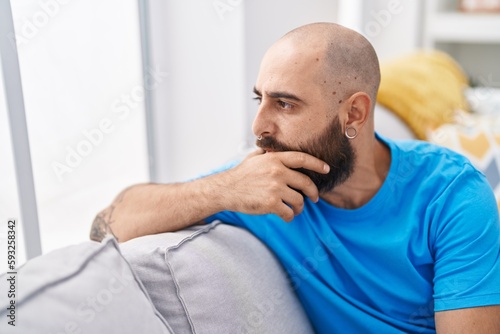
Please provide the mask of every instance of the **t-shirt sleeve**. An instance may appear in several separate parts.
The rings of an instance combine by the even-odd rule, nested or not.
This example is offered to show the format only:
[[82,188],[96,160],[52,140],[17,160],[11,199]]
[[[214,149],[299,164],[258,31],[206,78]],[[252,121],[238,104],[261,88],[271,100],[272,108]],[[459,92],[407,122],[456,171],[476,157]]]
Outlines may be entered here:
[[242,227],[246,227],[247,226],[246,222],[247,221],[241,218],[245,216],[244,215],[229,211],[222,211],[211,216],[204,220],[208,223],[210,223],[216,220],[219,220],[225,223]]
[[466,165],[460,175],[450,183],[429,207],[428,213],[431,220],[430,243],[434,257],[434,310],[438,311],[500,304],[500,228],[497,205],[492,191],[483,174],[475,170],[472,166]]

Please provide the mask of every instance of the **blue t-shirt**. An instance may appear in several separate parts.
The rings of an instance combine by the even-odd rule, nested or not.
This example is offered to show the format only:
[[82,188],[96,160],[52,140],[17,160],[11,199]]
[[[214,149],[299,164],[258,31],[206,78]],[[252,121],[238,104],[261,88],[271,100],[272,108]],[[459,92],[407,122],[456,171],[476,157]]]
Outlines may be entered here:
[[303,212],[288,224],[275,215],[251,215],[225,211],[209,217],[208,222],[217,219],[246,228],[264,242],[277,256],[288,273],[290,281],[317,333],[395,333],[408,332],[431,333],[435,331],[434,311],[500,304],[500,230],[497,206],[492,191],[483,174],[475,169],[467,159],[449,150],[423,142],[413,141],[395,142],[379,137],[391,150],[391,163],[389,172],[382,186],[374,197],[362,207],[352,210],[336,208],[321,199],[317,204],[306,198]]

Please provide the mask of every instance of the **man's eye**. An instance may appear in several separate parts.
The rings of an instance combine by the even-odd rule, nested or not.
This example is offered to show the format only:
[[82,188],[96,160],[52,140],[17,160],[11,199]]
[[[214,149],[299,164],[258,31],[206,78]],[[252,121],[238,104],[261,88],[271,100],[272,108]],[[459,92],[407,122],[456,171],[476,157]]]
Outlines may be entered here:
[[252,99],[258,102],[256,103],[259,105],[260,105],[262,100],[262,98],[258,96],[257,96]]
[[294,106],[292,104],[282,101],[278,101],[278,104],[281,108],[286,109],[290,109]]

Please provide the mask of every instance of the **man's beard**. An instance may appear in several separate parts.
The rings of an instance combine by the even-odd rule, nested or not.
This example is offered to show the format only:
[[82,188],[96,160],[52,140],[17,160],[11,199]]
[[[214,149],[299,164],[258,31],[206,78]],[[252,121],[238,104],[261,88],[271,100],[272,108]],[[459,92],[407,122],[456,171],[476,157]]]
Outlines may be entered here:
[[336,186],[341,184],[347,180],[352,173],[356,156],[348,138],[343,134],[341,125],[338,116],[337,116],[322,134],[303,145],[296,147],[287,146],[271,137],[265,137],[256,142],[257,146],[274,151],[299,151],[307,153],[324,161],[330,166],[330,171],[326,174],[321,174],[302,168],[294,169],[308,176],[314,182],[320,193],[325,193],[331,190]]

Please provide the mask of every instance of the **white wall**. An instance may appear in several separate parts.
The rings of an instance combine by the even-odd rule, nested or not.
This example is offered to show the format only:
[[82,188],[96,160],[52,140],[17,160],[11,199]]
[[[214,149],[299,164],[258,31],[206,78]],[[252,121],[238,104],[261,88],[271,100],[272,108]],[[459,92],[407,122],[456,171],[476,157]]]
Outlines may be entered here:
[[156,152],[159,175],[158,181],[169,182],[184,180],[217,167],[236,156],[244,138],[244,56],[244,17],[242,4],[233,6],[221,1],[225,6],[213,6],[219,2],[202,0],[180,1],[151,0],[149,4],[150,8],[152,56],[153,66],[157,66],[168,73],[166,83],[153,92],[157,141]]
[[362,32],[370,41],[373,45],[378,55],[381,62],[409,53],[413,51],[421,46],[421,24],[422,2],[411,0],[373,0],[371,1],[363,0],[362,27]]

